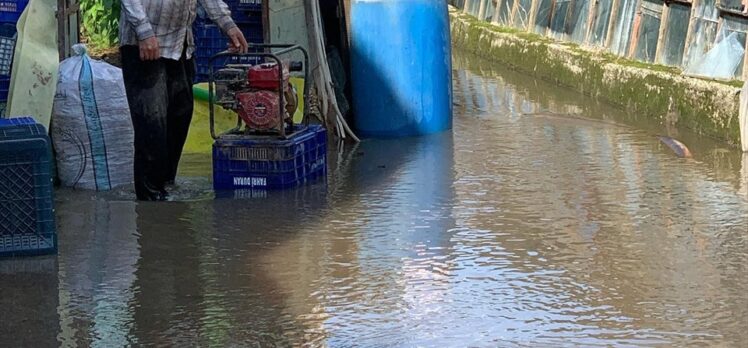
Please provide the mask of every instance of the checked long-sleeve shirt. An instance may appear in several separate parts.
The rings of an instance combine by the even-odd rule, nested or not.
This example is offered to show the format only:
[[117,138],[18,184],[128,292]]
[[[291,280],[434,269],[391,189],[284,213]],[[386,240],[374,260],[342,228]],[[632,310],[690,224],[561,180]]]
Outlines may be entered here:
[[196,16],[197,5],[198,1],[212,21],[216,23],[225,33],[236,26],[232,19],[228,6],[221,0],[122,0],[122,8],[120,22],[120,45],[138,45],[139,41],[150,38],[155,36],[159,41],[161,58],[179,60],[184,52],[189,59],[195,51],[193,34],[191,28]]

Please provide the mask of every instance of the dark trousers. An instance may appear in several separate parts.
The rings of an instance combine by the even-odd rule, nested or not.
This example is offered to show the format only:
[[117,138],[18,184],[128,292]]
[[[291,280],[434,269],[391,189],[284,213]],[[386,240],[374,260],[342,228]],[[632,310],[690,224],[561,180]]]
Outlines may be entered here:
[[139,200],[151,200],[158,199],[166,194],[165,187],[166,183],[174,181],[182,151],[188,133],[193,111],[193,99],[192,86],[196,68],[192,59],[186,59],[184,53],[180,60],[161,59],[154,61],[141,61],[138,46],[122,46],[121,50],[122,70],[135,134],[134,174],[136,193]]

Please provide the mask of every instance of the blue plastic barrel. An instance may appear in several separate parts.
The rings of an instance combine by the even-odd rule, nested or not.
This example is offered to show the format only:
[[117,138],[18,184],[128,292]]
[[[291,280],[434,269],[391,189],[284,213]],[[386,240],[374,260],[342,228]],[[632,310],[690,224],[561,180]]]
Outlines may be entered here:
[[353,108],[357,132],[364,137],[401,137],[428,134],[450,129],[452,124],[451,43],[447,4],[446,0],[351,0],[350,26]]

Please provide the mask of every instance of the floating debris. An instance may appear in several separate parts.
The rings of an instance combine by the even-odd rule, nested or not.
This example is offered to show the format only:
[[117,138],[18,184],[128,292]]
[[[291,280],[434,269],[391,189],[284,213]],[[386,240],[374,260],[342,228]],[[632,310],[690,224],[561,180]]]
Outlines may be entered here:
[[673,150],[678,157],[683,158],[691,158],[692,155],[689,149],[681,142],[675,139],[669,137],[663,136],[658,136],[659,140],[664,144],[668,146],[672,150]]

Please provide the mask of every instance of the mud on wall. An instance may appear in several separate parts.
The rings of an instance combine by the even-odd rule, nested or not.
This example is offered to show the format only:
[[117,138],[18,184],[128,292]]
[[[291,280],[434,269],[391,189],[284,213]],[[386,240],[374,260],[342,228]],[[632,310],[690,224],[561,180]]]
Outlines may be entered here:
[[736,146],[740,143],[739,134],[738,115],[739,87],[734,84],[699,79],[683,76],[678,70],[623,59],[608,53],[584,49],[574,44],[557,42],[541,36],[479,21],[452,8],[450,14],[453,44],[478,55],[510,66],[539,78],[572,88],[587,95],[607,101],[623,108],[628,112],[656,118],[673,126],[685,127],[701,134],[722,140],[731,145]]

